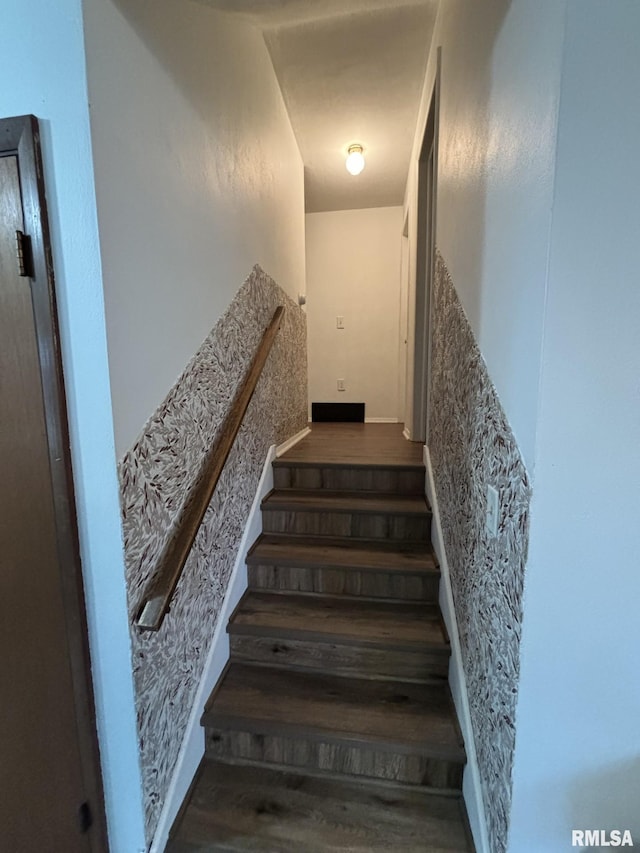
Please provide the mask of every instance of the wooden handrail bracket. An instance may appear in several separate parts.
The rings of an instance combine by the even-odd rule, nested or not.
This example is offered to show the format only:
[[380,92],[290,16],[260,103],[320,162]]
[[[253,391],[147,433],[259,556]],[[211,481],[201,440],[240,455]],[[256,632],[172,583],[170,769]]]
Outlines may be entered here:
[[156,571],[147,588],[138,611],[136,623],[140,630],[158,631],[169,608],[170,602],[212,497],[225,463],[230,452],[280,326],[284,312],[284,306],[278,306],[264,334],[239,390],[223,423],[216,441],[206,456],[199,476],[191,488],[176,524],[161,553]]

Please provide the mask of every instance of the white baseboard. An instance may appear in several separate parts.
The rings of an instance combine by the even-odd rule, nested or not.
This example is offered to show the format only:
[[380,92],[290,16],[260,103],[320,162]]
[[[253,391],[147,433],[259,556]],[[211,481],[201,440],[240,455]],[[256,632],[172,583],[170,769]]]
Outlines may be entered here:
[[229,644],[226,629],[229,618],[247,587],[247,575],[245,561],[248,550],[262,531],[260,505],[263,498],[273,487],[273,476],[272,463],[276,456],[276,446],[272,445],[268,452],[255,496],[250,511],[206,660],[172,778],[149,853],[160,853],[164,851],[172,824],[184,799],[205,751],[204,729],[200,726],[200,719],[206,702],[229,659]]
[[476,848],[479,853],[490,853],[490,849],[482,790],[472,725],[456,615],[454,605],[450,574],[444,544],[437,497],[428,446],[424,446],[423,455],[426,472],[425,491],[432,510],[432,543],[441,568],[441,578],[439,602],[451,643],[451,657],[449,669],[449,681],[464,740],[467,759],[463,780],[463,795]]
[[398,423],[398,418],[385,418],[365,417],[365,423],[380,424],[394,424]]
[[403,437],[407,440],[411,441],[411,433],[409,429],[405,426],[403,430]]
[[308,426],[303,429],[281,444],[276,447],[275,456],[279,457],[290,449],[310,433],[311,429]]

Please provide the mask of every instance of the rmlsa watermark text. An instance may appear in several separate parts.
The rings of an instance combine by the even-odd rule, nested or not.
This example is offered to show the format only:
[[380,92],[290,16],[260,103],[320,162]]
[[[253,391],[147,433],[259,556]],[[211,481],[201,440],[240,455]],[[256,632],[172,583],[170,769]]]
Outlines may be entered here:
[[630,830],[613,830],[609,831],[597,830],[572,830],[572,847],[634,847],[632,836]]

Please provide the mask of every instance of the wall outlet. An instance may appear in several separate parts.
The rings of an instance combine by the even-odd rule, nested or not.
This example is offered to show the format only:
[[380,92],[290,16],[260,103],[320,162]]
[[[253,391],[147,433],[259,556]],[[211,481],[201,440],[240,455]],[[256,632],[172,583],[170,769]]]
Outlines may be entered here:
[[486,494],[486,528],[489,535],[493,537],[497,536],[499,516],[499,501],[498,492],[492,485],[487,485]]
[[340,391],[345,391],[345,380],[343,379],[338,379],[337,382],[337,390]]
[[339,329],[344,329],[344,317],[342,316],[337,316],[336,319],[336,328]]

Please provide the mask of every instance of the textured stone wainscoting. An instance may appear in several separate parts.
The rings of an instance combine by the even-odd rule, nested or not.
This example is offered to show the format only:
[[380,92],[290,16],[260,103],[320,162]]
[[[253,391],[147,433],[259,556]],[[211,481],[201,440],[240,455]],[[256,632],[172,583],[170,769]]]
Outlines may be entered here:
[[[453,592],[492,852],[506,851],[511,798],[513,753],[515,740],[515,715],[519,675],[523,583],[528,543],[530,488],[528,477],[518,448],[442,257],[437,253],[434,285],[431,406],[429,445]],[[497,538],[489,538],[485,530],[487,483],[498,488],[501,514]]]
[[[148,841],[152,838],[182,741],[196,691],[268,448],[289,438],[307,425],[306,315],[257,265],[164,401],[145,426],[137,442],[122,459],[119,468],[127,573],[128,602],[131,623],[133,665]],[[180,510],[187,490],[197,476],[205,452],[211,445],[276,307],[286,306],[282,325],[176,590],[170,611],[158,633],[140,633],[133,624],[148,579],[152,576],[161,548]]]

